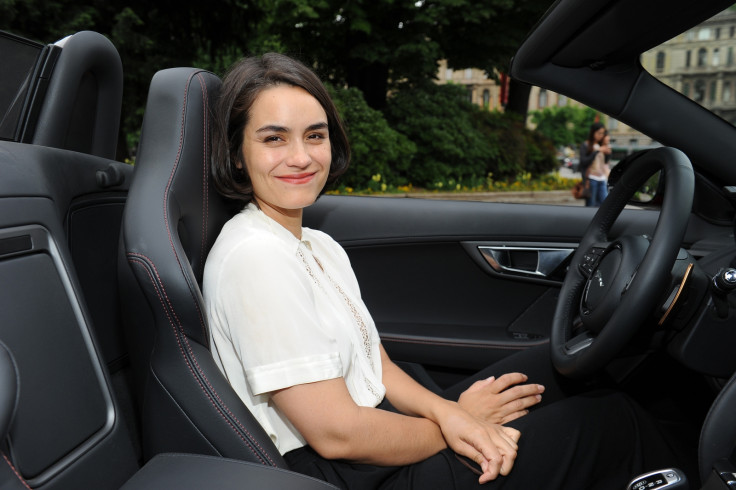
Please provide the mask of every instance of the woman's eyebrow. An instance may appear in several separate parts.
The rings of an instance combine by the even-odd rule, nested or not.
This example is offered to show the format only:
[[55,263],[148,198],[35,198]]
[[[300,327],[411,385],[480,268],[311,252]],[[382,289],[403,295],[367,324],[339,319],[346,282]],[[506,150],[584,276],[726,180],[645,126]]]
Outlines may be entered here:
[[[284,126],[274,124],[264,126],[255,131],[257,133],[272,132],[279,132],[286,133],[290,132],[290,129]],[[326,129],[328,128],[328,122],[320,122],[311,125],[306,128],[306,131],[312,131]]]
[[289,129],[283,126],[273,125],[266,125],[256,130],[256,133],[271,132],[289,132]]

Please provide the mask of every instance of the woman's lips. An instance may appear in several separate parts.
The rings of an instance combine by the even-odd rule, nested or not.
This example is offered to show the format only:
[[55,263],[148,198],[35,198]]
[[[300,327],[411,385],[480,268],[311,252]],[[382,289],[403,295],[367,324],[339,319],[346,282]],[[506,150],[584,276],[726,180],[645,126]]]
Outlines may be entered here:
[[317,172],[311,172],[309,173],[304,173],[287,175],[277,176],[277,179],[287,183],[294,184],[304,184],[309,182],[313,179]]

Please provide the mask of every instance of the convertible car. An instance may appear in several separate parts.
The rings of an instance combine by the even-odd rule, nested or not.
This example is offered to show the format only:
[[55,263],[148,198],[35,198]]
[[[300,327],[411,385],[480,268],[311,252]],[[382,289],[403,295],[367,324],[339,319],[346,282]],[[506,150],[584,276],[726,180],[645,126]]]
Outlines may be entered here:
[[[558,0],[521,45],[509,68],[512,78],[569,96],[646,134],[663,146],[628,156],[613,169],[610,195],[600,208],[323,195],[305,214],[306,225],[329,233],[346,248],[387,350],[407,371],[427,385],[443,387],[515,352],[545,345],[559,374],[582,382],[606,378],[637,399],[663,425],[679,435],[692,468],[660,468],[651,475],[631,475],[631,488],[734,488],[736,435],[736,295],[736,245],[734,238],[736,128],[643,69],[640,55],[730,7],[730,2],[575,0]],[[0,488],[335,488],[292,471],[215,366],[210,351],[200,286],[206,253],[234,208],[214,191],[209,178],[209,110],[221,84],[217,75],[194,68],[173,68],[156,73],[151,83],[135,167],[115,160],[122,91],[122,68],[116,48],[99,33],[81,32],[46,46],[3,33],[0,37],[4,68],[0,83],[0,383]],[[642,203],[638,189],[654,180],[658,183],[651,199]]]

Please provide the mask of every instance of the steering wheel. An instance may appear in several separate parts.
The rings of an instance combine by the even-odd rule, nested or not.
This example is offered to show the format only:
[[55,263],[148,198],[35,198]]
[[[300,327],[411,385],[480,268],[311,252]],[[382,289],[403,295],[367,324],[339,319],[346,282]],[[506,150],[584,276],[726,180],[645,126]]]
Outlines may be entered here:
[[[635,154],[588,226],[572,259],[561,289],[553,319],[550,342],[552,362],[562,375],[572,378],[586,378],[597,372],[615,357],[632,337],[643,322],[662,302],[684,235],[692,205],[694,188],[694,173],[689,160],[681,151],[667,146]],[[638,189],[659,170],[663,170],[660,178],[666,178],[666,191],[658,220],[651,241],[645,236],[626,235],[609,241],[608,234],[627,203]],[[573,329],[573,321],[578,315],[582,324]]]

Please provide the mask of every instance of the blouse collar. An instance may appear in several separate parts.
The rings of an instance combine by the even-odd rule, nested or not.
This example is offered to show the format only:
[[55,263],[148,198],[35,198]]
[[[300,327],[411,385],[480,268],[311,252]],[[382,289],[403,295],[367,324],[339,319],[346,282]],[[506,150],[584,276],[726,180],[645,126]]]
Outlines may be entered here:
[[302,226],[302,239],[300,240],[297,238],[288,230],[272,218],[267,215],[254,203],[250,201],[241,212],[245,214],[252,214],[257,217],[262,224],[272,233],[276,236],[286,245],[296,253],[300,244],[304,244],[311,252],[312,247],[309,238],[310,229]]

